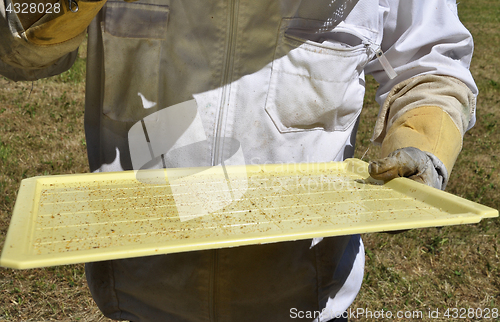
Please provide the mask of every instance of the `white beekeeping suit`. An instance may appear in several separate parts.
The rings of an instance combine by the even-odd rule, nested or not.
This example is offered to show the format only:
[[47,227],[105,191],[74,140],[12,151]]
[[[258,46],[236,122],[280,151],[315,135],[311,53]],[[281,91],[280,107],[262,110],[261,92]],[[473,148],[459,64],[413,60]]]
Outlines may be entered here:
[[[384,171],[389,162],[372,164],[372,173],[408,176],[443,189],[461,147],[462,134],[474,124],[476,86],[468,69],[473,49],[472,37],[458,19],[455,2],[443,0],[361,0],[357,1],[315,0],[219,0],[71,1],[79,9],[76,13],[68,10],[67,1],[61,1],[62,13],[32,16],[12,11],[19,0],[7,0],[0,4],[0,74],[15,80],[32,80],[57,74],[70,67],[89,24],[88,39],[85,126],[90,167],[93,172],[163,167],[214,166],[221,164],[250,164],[329,161],[340,161],[353,155],[356,128],[363,102],[365,73],[373,75],[380,85],[376,99],[382,105],[372,140],[381,144],[384,156],[391,154],[392,160],[411,159],[416,165],[408,171]],[[136,321],[286,321],[292,319],[293,312],[323,312],[308,320],[327,321],[348,308],[359,291],[363,277],[364,251],[359,235],[290,242],[91,263],[86,266],[87,279],[94,299],[104,314],[112,318]],[[144,154],[146,141],[152,142],[155,151]]]

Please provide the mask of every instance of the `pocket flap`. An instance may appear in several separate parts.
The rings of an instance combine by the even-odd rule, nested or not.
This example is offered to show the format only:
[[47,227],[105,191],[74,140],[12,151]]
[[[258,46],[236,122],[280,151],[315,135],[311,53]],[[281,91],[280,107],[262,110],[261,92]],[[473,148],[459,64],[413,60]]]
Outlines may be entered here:
[[169,12],[170,11],[168,6],[134,3],[126,3],[122,1],[118,2],[108,2],[106,6],[106,17],[104,30],[108,33],[117,37],[136,38],[165,39]]

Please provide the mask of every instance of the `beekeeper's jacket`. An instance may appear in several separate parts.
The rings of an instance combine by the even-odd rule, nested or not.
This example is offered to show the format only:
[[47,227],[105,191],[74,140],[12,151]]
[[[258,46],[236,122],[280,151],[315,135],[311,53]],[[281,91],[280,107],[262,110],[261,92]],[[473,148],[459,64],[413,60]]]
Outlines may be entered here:
[[[353,1],[317,0],[259,0],[245,1],[141,0],[137,2],[109,1],[88,28],[85,129],[91,171],[115,171],[156,167],[215,166],[221,164],[254,164],[326,161],[340,161],[353,155],[354,138],[365,89],[365,72],[373,75],[380,85],[376,99],[382,104],[394,85],[422,75],[445,75],[461,80],[475,98],[477,90],[468,69],[473,47],[471,35],[458,20],[455,1],[437,0],[365,0]],[[86,271],[90,290],[100,309],[110,318],[140,321],[282,321],[298,319],[325,321],[347,309],[359,291],[363,277],[364,251],[360,236],[340,237],[174,254],[87,264]],[[0,44],[0,72],[11,79],[30,80],[57,74],[70,67],[76,55],[72,41],[49,48],[28,44],[20,34],[22,29],[11,14],[9,26],[5,24],[5,8],[0,4],[3,14]],[[448,111],[462,132],[474,124],[474,104],[466,109]],[[387,124],[387,111],[382,112],[374,138],[379,140]],[[390,67],[381,65],[380,52],[384,53],[397,76],[390,80]],[[148,139],[154,151],[148,150]]]

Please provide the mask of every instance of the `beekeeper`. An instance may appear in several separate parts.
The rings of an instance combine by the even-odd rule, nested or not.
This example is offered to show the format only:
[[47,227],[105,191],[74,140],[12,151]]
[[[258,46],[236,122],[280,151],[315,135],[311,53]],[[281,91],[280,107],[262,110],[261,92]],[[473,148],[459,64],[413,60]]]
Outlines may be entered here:
[[[370,169],[372,176],[386,180],[399,176],[406,176],[438,188],[444,188],[461,147],[464,132],[473,126],[477,89],[469,70],[473,47],[472,37],[459,20],[455,0],[306,0],[246,1],[140,0],[135,2],[74,0],[47,1],[5,0],[0,3],[0,73],[13,80],[34,80],[58,74],[70,68],[77,55],[77,49],[88,33],[85,128],[90,168],[93,172],[166,167],[213,166],[224,164],[250,164],[337,161],[353,156],[355,136],[365,89],[365,74],[371,74],[380,85],[375,97],[381,106],[372,141],[382,144],[383,159],[372,162]],[[322,312],[317,321],[329,321],[347,309],[359,291],[363,277],[364,249],[359,235],[328,238],[90,263],[86,265],[88,285],[99,308],[109,318],[136,321],[285,321],[295,318],[293,312]]]

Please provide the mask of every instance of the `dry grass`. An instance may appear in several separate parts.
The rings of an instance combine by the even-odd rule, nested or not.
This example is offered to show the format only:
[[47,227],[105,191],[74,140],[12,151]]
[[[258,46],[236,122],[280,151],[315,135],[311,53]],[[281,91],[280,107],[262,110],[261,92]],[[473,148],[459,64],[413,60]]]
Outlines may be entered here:
[[[500,260],[498,256],[500,227],[499,219],[484,221],[477,225],[413,230],[399,235],[371,234],[364,236],[367,261],[364,285],[352,308],[366,308],[372,310],[408,311],[420,310],[427,314],[428,309],[465,308],[500,308]],[[21,179],[37,175],[88,172],[83,128],[85,57],[83,53],[74,67],[60,76],[35,82],[31,93],[32,82],[15,83],[0,77],[0,204],[0,248],[3,244]],[[497,0],[465,0],[459,6],[460,17],[475,36],[476,50],[471,69],[481,92],[478,104],[477,126],[465,135],[463,151],[456,164],[447,190],[457,195],[500,209],[500,198],[496,192],[500,182],[498,174],[500,143],[499,137],[500,77],[499,69],[500,63],[500,8]],[[106,321],[96,307],[87,289],[82,264],[20,271],[0,268],[0,320],[27,321],[59,320],[64,321]],[[358,137],[357,157],[361,157],[367,149],[378,107],[372,99],[376,86],[369,78],[366,103]],[[377,157],[378,148],[371,146],[364,160]]]
[[[72,69],[59,76],[36,82],[13,82],[1,77],[0,80],[0,162],[0,247],[3,244],[21,179],[39,175],[88,172],[83,125],[84,97],[85,48],[82,48],[80,57]],[[99,321],[105,320],[93,301],[86,285],[83,264],[21,271],[0,268],[0,320],[25,321],[42,321],[47,320],[70,321]]]

